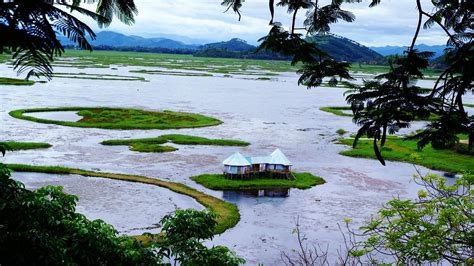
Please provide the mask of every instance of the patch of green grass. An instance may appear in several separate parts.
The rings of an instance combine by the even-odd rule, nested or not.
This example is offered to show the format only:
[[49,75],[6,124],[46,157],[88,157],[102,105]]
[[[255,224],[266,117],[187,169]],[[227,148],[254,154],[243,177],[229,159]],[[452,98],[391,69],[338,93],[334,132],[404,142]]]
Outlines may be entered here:
[[342,136],[343,135],[347,133],[347,131],[343,129],[340,129],[336,130],[336,133]]
[[[103,178],[154,185],[165,188],[177,193],[191,197],[214,213],[218,215],[217,221],[218,223],[215,230],[215,234],[220,234],[230,228],[234,227],[240,220],[240,215],[238,209],[235,205],[204,193],[180,183],[166,181],[155,178],[150,178],[142,176],[110,173],[105,173],[55,166],[36,166],[17,164],[8,164],[7,167],[18,172],[33,172],[53,174],[71,174],[92,177]],[[145,240],[142,235],[138,239]]]
[[0,142],[0,144],[5,144],[10,151],[26,150],[35,149],[44,149],[52,147],[52,145],[48,143],[28,142],[19,142],[11,141],[8,141],[4,142]]
[[[417,141],[413,140],[406,140],[396,137],[389,137],[384,147],[382,148],[381,153],[386,160],[400,161],[418,164],[434,170],[439,170],[451,172],[474,171],[474,152],[469,153],[465,152],[461,153],[455,150],[438,150],[428,146],[421,150],[417,149]],[[376,159],[373,149],[373,140],[359,140],[356,148],[341,152],[342,155],[354,157],[359,157]],[[343,139],[338,142],[341,144],[352,146],[353,142],[353,139]],[[458,144],[464,146],[468,146],[464,144]]]
[[339,116],[343,116],[352,117],[353,115],[342,111],[352,110],[351,109],[351,107],[347,106],[330,106],[328,107],[321,107],[320,110],[322,111],[331,113]]
[[474,108],[474,104],[464,104],[465,107],[469,107]]
[[123,81],[146,81],[146,79],[142,77],[134,76],[124,76],[120,75],[104,74],[99,74],[77,73],[60,73],[56,72],[51,75],[55,78],[62,78],[81,79],[94,80]]
[[[136,109],[120,108],[113,108],[99,107],[95,108],[83,107],[66,107],[62,108],[48,108],[26,109],[15,110],[8,113],[15,118],[41,123],[52,124],[75,127],[112,129],[122,129],[126,130],[135,129],[166,129],[189,128],[203,127],[219,125],[223,121],[209,117],[197,114],[167,111],[149,111]],[[44,112],[54,112],[56,111],[77,111],[79,115],[84,117],[78,122],[50,120],[38,118],[26,115],[27,113]]]
[[[322,111],[331,113],[335,115],[340,116],[353,117],[353,114],[344,112],[343,111],[351,110],[351,107],[347,106],[330,106],[326,107],[321,107],[320,110]],[[419,118],[415,120],[420,121],[426,121],[424,120],[431,121],[435,120],[439,117],[434,114],[432,114],[426,119],[421,119]]]
[[129,72],[133,73],[137,73],[155,75],[165,75],[180,76],[184,76],[203,77],[208,77],[213,76],[212,74],[208,73],[185,72],[175,71],[169,71],[151,70],[130,70]]
[[35,82],[31,80],[21,79],[10,78],[0,77],[0,85],[9,85],[26,86],[30,86],[35,84]]
[[226,179],[223,174],[205,174],[191,177],[191,179],[207,188],[215,190],[237,190],[260,189],[283,188],[289,188],[308,189],[314,186],[324,184],[325,180],[321,177],[315,176],[310,173],[292,173],[296,179],[292,180],[284,179],[257,178],[246,180],[236,180]]
[[106,145],[126,145],[130,146],[130,150],[134,151],[145,152],[172,152],[177,150],[177,148],[161,145],[165,143],[170,142],[177,144],[188,145],[204,145],[227,146],[248,146],[250,143],[242,141],[236,140],[214,139],[210,139],[202,137],[193,136],[177,134],[167,134],[169,135],[164,135],[154,138],[137,139],[115,140],[107,140],[100,143]]

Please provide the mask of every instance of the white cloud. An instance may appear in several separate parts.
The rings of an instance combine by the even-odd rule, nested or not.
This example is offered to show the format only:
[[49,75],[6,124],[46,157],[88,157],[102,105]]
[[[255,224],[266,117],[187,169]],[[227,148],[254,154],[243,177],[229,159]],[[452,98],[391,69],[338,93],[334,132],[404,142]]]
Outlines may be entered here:
[[[131,34],[149,37],[157,36],[161,33],[181,35],[194,38],[213,40],[224,40],[236,37],[244,39],[252,43],[256,43],[257,39],[265,35],[269,29],[268,23],[270,19],[267,0],[249,0],[245,2],[242,11],[242,19],[238,22],[238,16],[231,11],[224,13],[225,7],[220,5],[221,0],[201,0],[197,1],[181,0],[170,1],[166,0],[136,0],[139,13],[136,17],[136,23],[131,26],[124,25],[117,20],[107,29],[127,34]],[[357,4],[345,4],[344,7],[356,14],[356,21],[352,23],[340,23],[333,26],[333,32],[370,46],[395,45],[408,45],[414,33],[417,19],[416,5],[414,0],[382,0],[382,4],[374,8],[368,8],[368,1]],[[433,29],[428,31],[423,31],[420,37],[420,43],[431,44],[441,44],[445,42],[445,38],[439,29]],[[286,24],[290,24],[291,16],[279,7],[275,19]],[[424,6],[430,6],[430,0],[422,0]],[[302,23],[304,15],[302,11],[297,22]]]

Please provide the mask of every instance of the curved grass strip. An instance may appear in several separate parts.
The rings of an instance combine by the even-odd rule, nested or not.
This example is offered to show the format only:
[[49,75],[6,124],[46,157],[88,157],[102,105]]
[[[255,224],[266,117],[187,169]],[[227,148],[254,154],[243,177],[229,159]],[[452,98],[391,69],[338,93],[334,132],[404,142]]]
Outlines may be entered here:
[[52,145],[48,143],[30,142],[19,142],[11,141],[8,141],[4,142],[0,142],[0,144],[5,144],[10,151],[26,150],[37,149],[44,149],[52,147]]
[[209,73],[186,72],[178,71],[171,71],[151,70],[130,70],[129,72],[133,73],[137,73],[155,75],[165,75],[180,76],[184,76],[203,77],[212,77],[213,75]]
[[[116,129],[130,130],[137,129],[167,129],[190,128],[214,126],[223,123],[220,120],[213,118],[197,114],[180,112],[166,111],[149,111],[136,109],[99,107],[95,108],[85,107],[66,107],[62,108],[48,108],[26,109],[14,110],[9,113],[12,117],[16,118],[40,123],[61,125],[65,126],[89,128]],[[77,111],[79,115],[84,118],[76,122],[51,120],[27,116],[26,113],[45,112],[54,112],[57,111]]]
[[292,172],[295,178],[294,180],[282,179],[260,178],[245,180],[233,180],[227,179],[221,174],[205,174],[191,177],[191,179],[207,188],[215,190],[237,190],[260,189],[287,188],[309,189],[314,186],[323,184],[326,182],[322,177],[315,176],[310,173],[298,173]]
[[77,73],[60,73],[56,72],[51,75],[55,78],[64,78],[77,79],[98,80],[106,80],[111,81],[109,80],[124,81],[145,81],[147,80],[143,77],[135,76],[127,76],[108,74],[99,74]]
[[30,86],[35,84],[35,82],[31,80],[22,79],[10,78],[0,77],[0,85],[6,85],[25,86]]
[[210,139],[202,137],[193,136],[177,134],[168,134],[153,138],[136,139],[116,140],[107,140],[100,143],[106,145],[125,145],[130,146],[130,150],[134,151],[143,152],[170,152],[178,150],[178,149],[170,146],[160,145],[169,142],[184,145],[203,145],[226,146],[248,146],[250,143],[242,141],[236,140],[214,139]]
[[351,117],[354,115],[352,114],[342,112],[345,111],[351,110],[351,107],[347,106],[330,106],[328,107],[321,107],[320,110],[326,112],[334,114],[340,116],[344,116]]
[[474,104],[464,104],[465,108],[466,107],[474,108]]
[[[34,172],[52,174],[72,174],[91,177],[104,178],[132,182],[154,185],[165,188],[177,193],[191,197],[214,213],[218,215],[217,222],[218,223],[215,229],[215,234],[220,234],[236,225],[240,219],[240,214],[236,205],[230,203],[206,194],[195,189],[180,183],[166,181],[154,178],[150,178],[142,176],[134,175],[107,173],[55,166],[37,166],[17,164],[7,164],[7,167],[16,172]],[[139,239],[144,240],[142,235]]]
[[[434,170],[438,170],[450,172],[454,172],[473,171],[474,167],[474,152],[469,153],[467,150],[467,144],[459,144],[462,149],[467,151],[460,153],[455,150],[442,150],[434,149],[428,144],[424,149],[420,150],[417,147],[417,140],[405,140],[401,138],[393,137],[389,137],[381,151],[384,158],[388,160],[406,162],[421,165]],[[343,155],[353,157],[376,159],[373,149],[373,140],[359,140],[356,148],[340,152]],[[353,139],[342,139],[337,143],[351,146],[353,143]]]

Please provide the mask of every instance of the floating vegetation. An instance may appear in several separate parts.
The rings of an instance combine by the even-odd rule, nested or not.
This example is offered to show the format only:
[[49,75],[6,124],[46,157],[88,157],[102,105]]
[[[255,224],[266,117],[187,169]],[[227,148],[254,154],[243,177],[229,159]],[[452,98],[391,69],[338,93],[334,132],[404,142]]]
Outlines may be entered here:
[[133,73],[137,73],[155,75],[163,75],[182,76],[195,76],[208,77],[213,76],[212,74],[208,73],[187,72],[179,71],[172,71],[152,70],[130,70],[129,72]]
[[48,143],[36,142],[22,142],[10,141],[6,141],[4,142],[0,142],[0,144],[4,144],[7,148],[8,150],[13,151],[23,150],[40,149],[44,149],[52,147],[52,145]]
[[354,115],[344,112],[345,111],[350,111],[351,109],[351,107],[347,106],[330,106],[328,107],[321,107],[320,110],[326,112],[334,114],[340,116],[346,116],[351,117]]
[[210,139],[202,137],[193,136],[176,134],[167,134],[169,135],[164,135],[154,138],[135,139],[119,140],[107,140],[102,142],[101,144],[106,145],[125,145],[130,146],[130,150],[134,151],[143,152],[170,152],[178,150],[177,148],[165,145],[161,145],[169,142],[177,144],[186,145],[203,145],[226,146],[248,146],[250,143],[242,141],[236,140],[214,139]]
[[[166,111],[149,111],[136,109],[120,108],[113,108],[99,107],[95,108],[85,107],[65,107],[63,108],[47,108],[27,109],[15,110],[8,113],[15,118],[41,123],[76,127],[112,129],[168,129],[189,128],[213,126],[221,124],[221,120],[197,114],[180,112]],[[48,112],[62,112],[65,111],[76,111],[78,115],[84,117],[77,122],[67,121],[61,121],[38,118],[26,115],[27,113]]]
[[9,78],[4,77],[0,77],[0,85],[6,85],[25,86],[30,86],[35,84],[35,81],[23,79]]
[[52,77],[59,78],[65,78],[78,79],[99,80],[109,80],[126,81],[147,81],[144,77],[134,76],[127,76],[108,74],[99,74],[79,73],[53,73]]
[[207,174],[191,177],[191,179],[207,188],[215,190],[237,190],[260,189],[283,188],[289,188],[308,189],[314,186],[324,184],[325,180],[322,178],[309,173],[299,173],[293,172],[294,180],[269,178],[256,178],[243,180],[233,179],[226,179],[223,174]]

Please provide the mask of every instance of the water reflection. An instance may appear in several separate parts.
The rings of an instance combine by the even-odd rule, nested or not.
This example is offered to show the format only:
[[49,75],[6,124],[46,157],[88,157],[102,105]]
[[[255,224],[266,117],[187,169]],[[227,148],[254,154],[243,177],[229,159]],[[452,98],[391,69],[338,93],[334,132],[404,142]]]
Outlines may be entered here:
[[245,198],[268,197],[273,197],[284,198],[289,196],[290,194],[290,189],[288,188],[276,188],[272,189],[254,189],[235,191],[224,191],[223,194],[223,198],[229,201],[234,202],[238,201],[240,199]]

